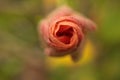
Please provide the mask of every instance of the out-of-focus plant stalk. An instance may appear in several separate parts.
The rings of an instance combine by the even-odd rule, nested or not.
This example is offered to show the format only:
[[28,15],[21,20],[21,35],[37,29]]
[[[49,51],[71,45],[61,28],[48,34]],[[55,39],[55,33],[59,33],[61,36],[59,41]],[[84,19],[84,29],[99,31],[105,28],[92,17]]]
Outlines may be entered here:
[[77,8],[76,4],[77,0],[56,0],[56,4],[58,7],[62,5],[67,5],[74,8]]
[[57,6],[64,5],[69,5],[68,2],[68,0],[56,0],[56,2]]

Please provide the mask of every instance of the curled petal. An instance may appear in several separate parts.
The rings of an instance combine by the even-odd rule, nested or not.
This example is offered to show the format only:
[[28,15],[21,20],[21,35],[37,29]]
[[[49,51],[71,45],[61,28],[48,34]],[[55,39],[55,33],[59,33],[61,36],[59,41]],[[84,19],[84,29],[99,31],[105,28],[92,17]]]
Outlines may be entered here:
[[87,18],[82,15],[78,14],[75,15],[74,13],[72,16],[80,21],[78,22],[82,24],[82,28],[88,31],[92,31],[96,30],[96,24],[94,22]]

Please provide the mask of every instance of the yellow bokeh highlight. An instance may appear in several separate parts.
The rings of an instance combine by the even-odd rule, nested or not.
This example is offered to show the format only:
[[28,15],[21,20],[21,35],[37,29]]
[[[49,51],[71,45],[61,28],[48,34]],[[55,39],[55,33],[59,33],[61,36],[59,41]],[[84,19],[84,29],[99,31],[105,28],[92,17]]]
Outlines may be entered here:
[[83,54],[79,61],[75,63],[75,62],[72,61],[70,55],[69,55],[62,57],[51,57],[47,56],[46,61],[46,62],[49,66],[51,68],[55,68],[61,66],[70,66],[83,65],[87,63],[88,63],[94,59],[94,50],[95,50],[94,46],[90,40],[87,40],[85,46],[83,50],[83,53],[81,54]]

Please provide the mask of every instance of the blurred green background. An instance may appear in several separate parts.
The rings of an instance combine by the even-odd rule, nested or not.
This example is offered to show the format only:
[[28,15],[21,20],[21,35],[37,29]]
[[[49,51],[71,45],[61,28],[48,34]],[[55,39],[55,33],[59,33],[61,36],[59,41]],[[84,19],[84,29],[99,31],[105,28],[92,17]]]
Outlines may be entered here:
[[[0,80],[120,80],[120,26],[120,0],[0,0]],[[61,65],[60,66],[53,69],[50,69],[48,64],[45,62],[46,58],[46,57],[43,53],[43,48],[42,50],[41,44],[39,40],[37,29],[38,22],[47,15],[53,10],[59,6],[65,4],[67,4],[73,8],[75,10],[83,14],[93,20],[97,25],[97,31],[90,36],[91,40],[92,41],[95,48],[95,54],[96,56],[93,61],[81,66],[66,67]]]

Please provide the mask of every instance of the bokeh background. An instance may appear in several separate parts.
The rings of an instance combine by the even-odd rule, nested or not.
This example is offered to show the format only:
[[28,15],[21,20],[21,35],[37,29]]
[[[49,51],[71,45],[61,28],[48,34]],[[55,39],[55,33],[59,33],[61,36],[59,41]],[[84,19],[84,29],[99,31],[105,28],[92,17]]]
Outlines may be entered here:
[[[120,0],[0,0],[0,80],[120,80],[120,25]],[[44,56],[42,45],[40,40],[39,39],[37,28],[39,21],[42,19],[52,11],[56,8],[64,4],[68,5],[76,11],[83,14],[92,20],[97,24],[97,31],[89,34],[84,50],[82,54],[84,54],[81,58],[79,62],[75,63],[71,61],[69,56],[67,56],[59,58],[52,58],[45,55]]]

